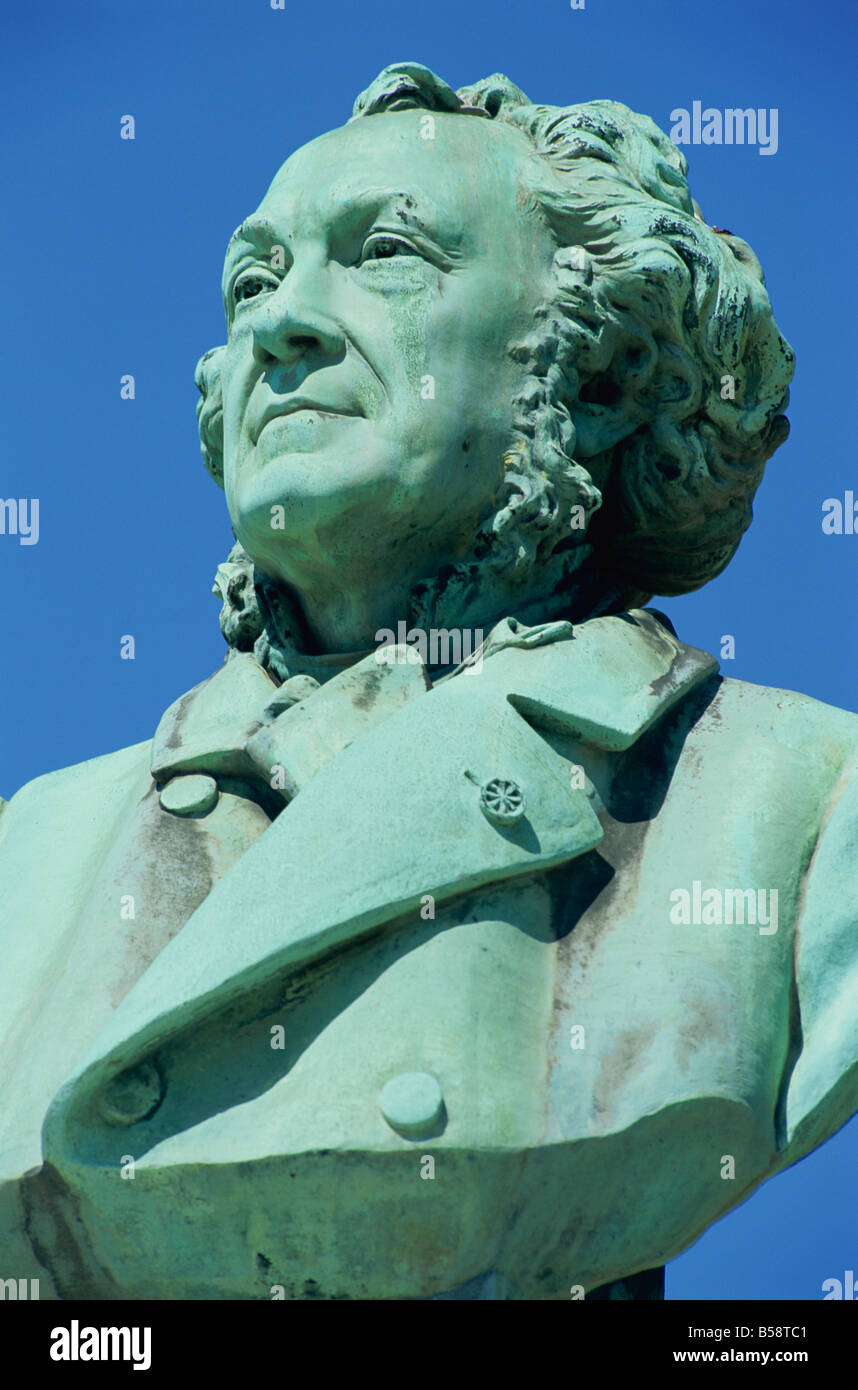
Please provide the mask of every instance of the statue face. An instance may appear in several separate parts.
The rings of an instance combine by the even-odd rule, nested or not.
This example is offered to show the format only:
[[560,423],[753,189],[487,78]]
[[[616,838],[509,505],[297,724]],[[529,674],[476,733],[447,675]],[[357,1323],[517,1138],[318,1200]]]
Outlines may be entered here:
[[478,118],[436,114],[433,139],[420,138],[426,113],[408,111],[363,118],[304,146],[281,168],[262,203],[230,245],[223,278],[231,330],[223,370],[225,491],[236,535],[263,571],[304,591],[354,581],[398,590],[466,553],[478,523],[490,513],[512,437],[512,400],[525,378],[507,350],[533,326],[534,307],[551,296],[552,239],[525,185],[525,167],[534,157],[519,132]]

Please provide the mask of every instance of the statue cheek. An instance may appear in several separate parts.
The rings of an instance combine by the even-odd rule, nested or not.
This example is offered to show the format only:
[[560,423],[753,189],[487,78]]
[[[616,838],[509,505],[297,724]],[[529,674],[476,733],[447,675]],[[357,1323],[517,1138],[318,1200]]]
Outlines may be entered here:
[[433,363],[444,352],[436,326],[436,295],[428,285],[407,294],[401,294],[389,302],[388,327],[393,354],[396,358],[399,371],[406,381],[410,401],[418,403],[427,396],[421,396],[423,377],[434,374]]
[[222,380],[222,400],[223,404],[221,424],[222,444],[226,468],[230,460],[249,450],[251,443],[248,433],[248,407],[253,385],[236,372],[230,373],[225,369]]

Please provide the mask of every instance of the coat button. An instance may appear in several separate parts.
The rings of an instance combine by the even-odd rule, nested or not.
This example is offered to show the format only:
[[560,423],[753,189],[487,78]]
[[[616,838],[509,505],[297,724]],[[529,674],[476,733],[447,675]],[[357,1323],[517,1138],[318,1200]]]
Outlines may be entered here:
[[523,791],[516,782],[502,778],[494,778],[482,785],[480,789],[479,803],[482,811],[491,822],[499,826],[508,826],[516,823],[524,814],[526,803]]
[[202,774],[175,775],[160,792],[160,804],[164,810],[178,816],[193,816],[202,817],[209,813],[217,803],[219,795],[217,784],[213,777]]
[[108,1124],[126,1126],[135,1124],[153,1114],[161,1104],[166,1089],[154,1062],[145,1060],[137,1066],[130,1068],[111,1079],[105,1088],[100,1099],[100,1112]]
[[264,710],[263,719],[272,720],[295,704],[307,698],[320,688],[319,682],[308,675],[304,674],[289,678],[281,685]]
[[445,1110],[440,1084],[433,1075],[423,1072],[410,1072],[399,1075],[387,1082],[380,1094],[379,1103],[382,1114],[391,1127],[405,1138],[423,1138],[436,1131],[444,1116]]

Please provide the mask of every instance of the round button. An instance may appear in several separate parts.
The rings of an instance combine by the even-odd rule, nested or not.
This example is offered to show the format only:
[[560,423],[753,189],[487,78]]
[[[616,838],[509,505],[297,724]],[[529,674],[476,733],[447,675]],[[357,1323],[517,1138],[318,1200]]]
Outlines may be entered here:
[[495,778],[482,785],[480,792],[479,804],[487,818],[495,825],[506,826],[514,824],[523,816],[526,804],[524,794],[517,782],[502,778]]
[[161,1103],[164,1093],[164,1084],[154,1063],[150,1060],[145,1060],[137,1066],[128,1069],[112,1079],[104,1089],[100,1102],[101,1114],[108,1123],[116,1125],[132,1125],[153,1114]]
[[307,698],[319,688],[319,682],[309,675],[301,674],[289,678],[281,685],[266,707],[264,713],[264,718],[273,719],[297,703]]
[[179,816],[203,816],[209,813],[217,803],[219,794],[216,781],[213,777],[202,774],[190,774],[173,777],[160,792],[160,804],[164,810]]
[[379,1102],[381,1111],[389,1125],[406,1138],[421,1138],[435,1129],[441,1120],[444,1112],[444,1103],[440,1086],[436,1078],[430,1074],[421,1071],[401,1074],[387,1082],[380,1095]]

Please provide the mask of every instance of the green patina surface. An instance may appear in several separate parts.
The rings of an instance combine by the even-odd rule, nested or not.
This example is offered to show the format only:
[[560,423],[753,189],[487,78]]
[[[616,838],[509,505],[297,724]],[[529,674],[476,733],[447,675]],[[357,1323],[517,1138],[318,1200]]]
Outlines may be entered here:
[[457,93],[416,63],[387,68],[357,101],[353,120],[292,155],[229,246],[223,280],[229,339],[199,363],[201,445],[208,470],[225,492],[237,544],[216,575],[227,661],[164,713],[149,742],[34,780],[0,814],[2,1099],[0,1233],[6,1273],[43,1280],[43,1298],[539,1298],[659,1296],[657,1269],[761,1183],[826,1139],[858,1109],[855,848],[858,837],[858,717],[795,694],[723,679],[713,658],[682,643],[647,602],[698,587],[723,569],[741,540],[765,461],[783,440],[792,354],[776,328],[754,253],[737,237],[709,227],[687,191],[685,159],[651,121],[612,101],[539,108],[498,75]]

